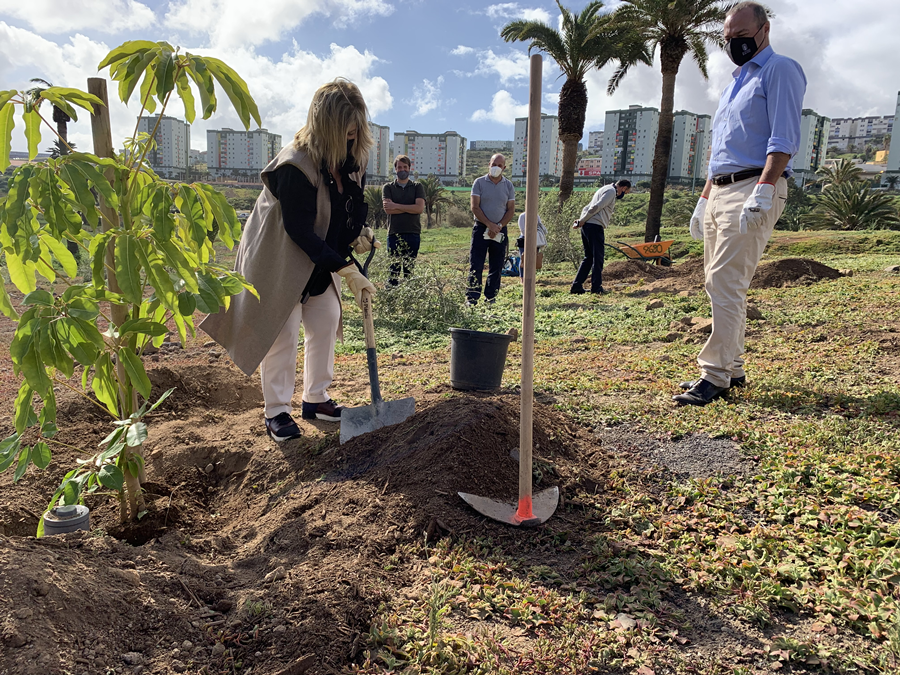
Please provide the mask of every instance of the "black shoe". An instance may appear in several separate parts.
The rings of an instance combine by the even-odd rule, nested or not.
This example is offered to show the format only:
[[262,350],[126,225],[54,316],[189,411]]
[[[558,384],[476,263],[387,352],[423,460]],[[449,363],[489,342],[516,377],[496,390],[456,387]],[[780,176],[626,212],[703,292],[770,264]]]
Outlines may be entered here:
[[580,295],[585,293],[585,290],[581,284],[577,285],[573,284],[570,289],[570,294]]
[[594,294],[604,294],[608,293],[601,285],[598,290],[594,291],[592,288],[591,293]]
[[296,423],[289,413],[285,412],[277,415],[273,418],[266,418],[266,431],[270,438],[279,443],[293,439],[300,438],[302,434]]
[[699,379],[691,389],[684,393],[674,396],[673,399],[678,405],[685,405],[704,406],[716,399],[724,395],[728,390],[728,388],[717,387],[704,379]]
[[[742,376],[737,378],[731,378],[730,383],[730,388],[744,387],[746,384],[746,376]],[[688,390],[692,388],[699,380],[694,381],[687,381],[679,383],[679,387],[684,390]]]
[[302,418],[310,420],[315,419],[334,422],[339,422],[341,418],[341,412],[344,408],[336,405],[332,400],[320,403],[314,403],[302,402]]

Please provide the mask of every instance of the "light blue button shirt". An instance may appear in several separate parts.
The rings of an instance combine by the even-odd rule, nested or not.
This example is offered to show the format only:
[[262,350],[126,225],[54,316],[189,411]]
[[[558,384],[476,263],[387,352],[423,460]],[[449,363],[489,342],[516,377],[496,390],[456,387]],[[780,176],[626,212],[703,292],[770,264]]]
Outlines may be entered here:
[[[733,72],[734,80],[724,89],[713,123],[708,177],[764,167],[767,155],[775,152],[795,155],[799,149],[802,103],[806,87],[806,78],[800,65],[792,59],[775,53],[771,47],[766,47],[747,63]],[[787,176],[792,174],[792,158],[786,169]]]

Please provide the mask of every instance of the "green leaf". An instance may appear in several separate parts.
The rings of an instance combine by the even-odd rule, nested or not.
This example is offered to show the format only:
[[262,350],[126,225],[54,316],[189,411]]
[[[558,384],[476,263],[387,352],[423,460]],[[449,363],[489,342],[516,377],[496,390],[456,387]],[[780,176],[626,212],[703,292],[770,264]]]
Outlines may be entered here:
[[[57,332],[57,323],[54,321],[43,327],[41,331],[40,352],[42,360],[56,368],[64,375],[66,379],[71,378],[74,373],[74,363],[64,348]],[[52,388],[51,387],[50,392],[52,396]]]
[[175,87],[176,64],[175,56],[172,51],[161,49],[156,66],[156,91],[157,97],[161,104],[165,104],[166,97]]
[[167,334],[168,330],[165,325],[151,320],[149,318],[143,317],[144,318],[131,319],[124,322],[119,329],[120,337],[131,332],[145,334],[153,336],[158,336]]
[[[42,91],[42,97],[53,103],[59,107],[63,107],[61,103],[69,102],[85,110],[91,114],[95,113],[95,106],[102,106],[103,102],[99,97],[79,89],[53,86]],[[66,113],[75,121],[77,121],[77,116],[73,110],[66,110]]]
[[29,160],[34,160],[38,153],[39,147],[41,140],[41,119],[37,110],[30,110],[32,111],[23,113],[23,117],[25,124],[25,135],[27,143],[29,156]]
[[7,470],[15,460],[21,443],[19,433],[14,433],[3,440],[0,444],[0,473]]
[[115,245],[115,264],[116,278],[123,294],[127,301],[134,304],[141,304],[143,285],[141,278],[138,252],[141,244],[130,234],[122,234],[117,237]]
[[12,304],[8,294],[3,283],[0,283],[0,311],[8,318],[14,321],[19,321],[19,316]]
[[13,128],[15,124],[14,119],[14,107],[12,103],[6,102],[0,109],[0,173],[4,172],[10,164],[11,141]]
[[145,70],[156,58],[158,50],[155,45],[150,49],[139,52],[122,61],[112,69],[111,73],[114,80],[119,82],[118,94],[121,101],[127,104],[136,86]]
[[60,165],[60,177],[71,190],[80,209],[89,223],[98,223],[100,219],[100,214],[96,206],[96,199],[90,188],[90,184],[85,173],[81,171],[76,163],[67,162]]
[[120,468],[114,464],[105,464],[99,471],[97,475],[97,480],[105,487],[117,491],[121,491],[124,483],[124,475]]
[[187,75],[186,70],[181,70],[178,74],[175,84],[176,85],[178,94],[183,101],[185,118],[188,124],[193,124],[196,116],[195,107],[195,103],[189,80]]
[[144,54],[148,51],[157,49],[157,44],[153,42],[145,40],[134,40],[132,41],[127,41],[118,47],[110,51],[99,64],[97,69],[101,70],[106,67],[136,55]]
[[54,305],[54,298],[52,294],[45,290],[37,290],[30,293],[24,297],[23,302],[24,305],[37,305],[53,307]]
[[80,485],[78,481],[70,479],[65,481],[62,487],[62,497],[64,505],[74,505],[79,501],[80,495]]
[[175,218],[171,212],[173,201],[169,185],[165,184],[153,185],[149,192],[150,196],[142,210],[151,220],[153,224],[154,237],[157,241],[164,242],[171,241],[175,228]]
[[62,97],[53,93],[50,89],[46,89],[41,92],[41,97],[47,100],[60,109],[74,121],[77,121],[77,114],[73,107]]
[[186,289],[194,293],[199,292],[199,286],[196,277],[196,269],[198,264],[191,254],[184,252],[179,245],[172,241],[160,242],[157,239],[157,244],[164,256],[165,263],[176,271],[183,282]]
[[23,261],[15,254],[6,251],[5,255],[7,268],[10,276],[10,280],[20,292],[28,294],[36,290],[36,267],[34,263],[30,261]]
[[0,109],[12,98],[19,93],[15,90],[5,90],[0,92]]
[[250,94],[247,86],[243,79],[232,69],[220,60],[212,57],[203,57],[204,62],[212,75],[223,89],[230,100],[243,124],[246,129],[250,129],[250,118],[256,121],[258,127],[261,127],[261,120],[257,106]]
[[202,58],[187,54],[189,65],[186,71],[197,86],[201,98],[202,118],[207,120],[217,108],[217,101],[214,82],[210,72]]
[[104,288],[104,281],[106,277],[106,260],[107,246],[114,233],[113,231],[109,231],[94,236],[89,246],[89,250],[92,260],[92,282],[95,288],[99,289]]
[[98,446],[101,446],[109,444],[111,448],[116,443],[125,431],[125,426],[119,426],[98,444]]
[[153,288],[159,301],[169,310],[173,312],[177,311],[177,297],[171,277],[163,265],[162,260],[154,249],[152,240],[141,240],[141,249],[137,252],[142,265],[148,272],[147,281]]
[[[84,153],[73,153],[66,156],[65,161],[74,169],[81,173],[85,178],[99,193],[106,205],[113,209],[118,209],[118,195],[102,169],[97,166],[98,158]],[[114,163],[112,168],[122,168]]]
[[114,417],[119,417],[118,400],[118,388],[114,373],[114,369],[109,354],[103,352],[96,361],[94,368],[94,375],[91,383],[91,387],[100,402],[104,404]]
[[148,436],[146,423],[141,422],[136,422],[128,427],[126,438],[127,445],[131,447],[136,447],[142,445],[146,440]]
[[32,448],[24,448],[20,453],[18,463],[13,476],[13,484],[19,481],[22,477],[31,461]]
[[151,412],[154,410],[170,396],[175,390],[175,388],[171,388],[163,393],[157,401],[151,406],[147,412]]
[[146,111],[151,114],[155,112],[156,108],[156,102],[152,97],[153,86],[156,81],[156,70],[158,62],[155,57],[150,63],[146,69],[139,89],[140,95],[140,101]]
[[197,303],[194,295],[188,292],[183,292],[178,295],[178,305],[179,313],[183,316],[191,316],[196,309]]
[[149,399],[151,391],[151,384],[140,359],[136,354],[129,349],[125,348],[118,351],[118,356],[124,367],[130,381],[135,388],[145,399]]
[[52,384],[34,341],[33,340],[31,346],[22,359],[21,368],[26,380],[31,387],[43,398],[48,396],[52,388]]
[[41,435],[46,438],[53,438],[57,434],[59,430],[55,422],[46,422],[41,425]]
[[49,464],[51,460],[51,452],[49,447],[45,442],[41,441],[41,442],[36,443],[32,450],[32,460],[37,467],[44,470]]
[[[65,184],[59,178],[54,169],[48,166],[38,167],[39,180],[31,182],[31,192],[32,198],[38,205],[49,225],[49,233],[56,239],[66,238],[79,234],[82,228],[82,222],[81,215],[76,211],[74,195]],[[64,236],[69,233],[69,237]]]
[[212,214],[219,227],[219,236],[229,249],[233,248],[236,239],[240,239],[240,222],[233,207],[229,204],[225,195],[206,184],[194,184],[194,187],[203,200],[206,207]]
[[99,315],[99,305],[92,298],[86,297],[75,297],[67,304],[67,312],[70,317],[91,321]]

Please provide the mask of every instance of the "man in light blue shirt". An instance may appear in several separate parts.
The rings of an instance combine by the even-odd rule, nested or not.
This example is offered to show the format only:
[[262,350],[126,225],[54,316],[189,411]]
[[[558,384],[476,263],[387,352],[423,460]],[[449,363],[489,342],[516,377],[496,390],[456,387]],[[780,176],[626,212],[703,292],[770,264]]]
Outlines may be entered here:
[[743,386],[746,381],[743,361],[747,290],[772,231],[785,206],[792,157],[799,149],[802,102],[807,82],[799,63],[775,53],[769,45],[770,25],[765,7],[755,2],[740,2],[729,11],[723,27],[727,53],[737,66],[731,83],[724,90],[714,119],[708,180],[689,224],[692,237],[704,240],[705,287],[711,301],[713,325],[710,337],[698,356],[701,379],[680,384],[687,391],[672,398],[680,405],[703,406],[726,393],[731,386]]

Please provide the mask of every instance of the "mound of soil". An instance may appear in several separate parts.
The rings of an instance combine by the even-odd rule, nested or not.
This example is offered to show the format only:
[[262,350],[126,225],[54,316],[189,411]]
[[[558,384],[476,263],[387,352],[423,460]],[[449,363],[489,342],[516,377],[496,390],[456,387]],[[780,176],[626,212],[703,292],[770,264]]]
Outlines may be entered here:
[[[605,266],[603,272],[604,283],[622,287],[640,284],[638,293],[673,293],[702,290],[704,283],[703,260],[699,258],[686,258],[669,267],[655,265],[631,260],[614,262]],[[840,271],[811,259],[801,258],[785,258],[763,262],[759,265],[749,288],[757,289],[807,285],[824,280],[840,278]]]

